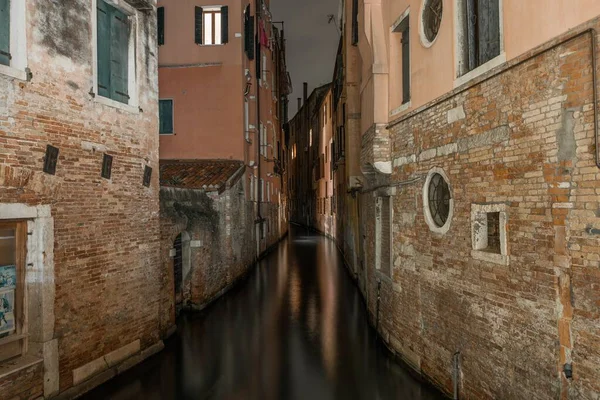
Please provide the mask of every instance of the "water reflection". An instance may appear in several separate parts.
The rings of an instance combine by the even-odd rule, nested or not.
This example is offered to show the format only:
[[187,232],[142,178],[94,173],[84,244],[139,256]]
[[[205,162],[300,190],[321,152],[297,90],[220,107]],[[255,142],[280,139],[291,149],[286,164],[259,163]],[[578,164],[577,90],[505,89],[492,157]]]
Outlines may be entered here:
[[89,399],[304,399],[437,399],[442,397],[428,386],[423,386],[404,370],[389,360],[386,353],[377,345],[375,335],[367,325],[366,314],[358,292],[345,271],[339,253],[332,242],[296,227],[287,239],[256,268],[249,279],[220,300],[203,314],[185,315],[179,323],[178,335],[168,341],[163,352],[128,372],[107,383],[85,397]]

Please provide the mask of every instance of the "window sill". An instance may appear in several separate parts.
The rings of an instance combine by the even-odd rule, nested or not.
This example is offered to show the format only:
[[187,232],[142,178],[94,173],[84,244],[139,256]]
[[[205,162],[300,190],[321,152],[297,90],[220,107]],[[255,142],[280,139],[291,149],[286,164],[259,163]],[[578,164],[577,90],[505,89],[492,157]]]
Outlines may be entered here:
[[28,368],[39,363],[43,363],[43,359],[41,358],[26,354],[20,357],[1,363],[0,364],[0,380],[1,380],[11,375]]
[[225,46],[226,44],[224,43],[222,44],[197,44],[197,46],[202,47],[214,47]]
[[480,261],[484,261],[492,263],[501,265],[508,266],[510,262],[510,257],[507,255],[505,255],[478,250],[471,250],[471,256],[475,259]]
[[115,108],[134,114],[139,114],[140,112],[139,107],[134,106],[122,103],[96,94],[93,101],[110,107]]
[[455,89],[480,76],[486,73],[502,64],[506,63],[506,53],[501,53],[500,55],[484,64],[457,78],[454,82],[454,87]]
[[24,70],[19,69],[12,67],[4,65],[0,65],[0,75],[3,75],[24,81],[27,81],[27,72]]
[[177,134],[173,132],[174,133],[160,133],[158,134],[162,137],[163,136],[174,136]]
[[404,103],[400,106],[396,108],[390,112],[390,117],[394,117],[403,112],[411,108],[411,101],[409,100],[408,102]]

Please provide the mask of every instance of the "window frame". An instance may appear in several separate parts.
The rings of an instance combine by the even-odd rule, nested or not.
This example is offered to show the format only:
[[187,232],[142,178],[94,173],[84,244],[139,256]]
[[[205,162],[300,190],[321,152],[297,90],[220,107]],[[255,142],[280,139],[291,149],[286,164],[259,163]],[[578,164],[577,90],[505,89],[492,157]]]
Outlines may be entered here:
[[10,0],[9,16],[10,26],[9,30],[10,40],[9,50],[11,57],[9,65],[0,64],[0,75],[4,75],[13,78],[25,81],[29,79],[28,61],[27,52],[27,14],[25,1]]
[[[28,347],[27,312],[27,302],[25,281],[27,252],[27,220],[8,220],[2,219],[0,222],[0,229],[15,229],[15,249],[16,247],[15,261],[17,281],[14,298],[15,303],[14,308],[15,329],[14,333],[0,339],[0,364],[19,358],[27,354]],[[13,355],[6,356],[2,355],[3,351]],[[11,350],[11,347],[16,347],[20,350]]]
[[[166,136],[175,135],[175,128],[174,107],[174,99],[172,98],[159,98],[159,135],[162,136]],[[161,128],[160,109],[160,102],[162,102],[163,101],[170,101],[171,103],[171,122],[172,132],[161,132]]]
[[[509,215],[508,211],[509,207],[504,203],[475,204],[475,203],[471,205],[471,236],[472,246],[471,255],[473,259],[508,266],[510,263],[510,258],[508,244],[508,225]],[[492,213],[499,213],[499,227],[500,245],[499,252],[491,251],[488,246],[488,223],[487,216]]]
[[[139,19],[138,10],[128,4],[123,0],[92,0],[92,11],[91,15],[92,21],[92,44],[93,66],[93,97],[96,102],[132,113],[139,113],[139,93],[137,71],[137,56],[136,49],[138,48],[139,36]],[[105,96],[100,95],[98,91],[98,22],[97,8],[99,1],[103,1],[109,5],[116,8],[127,16],[131,22],[128,49],[128,93],[129,99],[128,103],[123,103]]]
[[[425,220],[431,232],[439,234],[446,234],[449,230],[452,223],[454,212],[454,199],[453,188],[449,178],[443,169],[438,167],[434,167],[429,171],[423,187],[422,197],[423,209]],[[429,202],[429,189],[432,178],[438,173],[446,183],[450,192],[449,207],[449,212],[445,223],[442,227],[438,225],[431,214]]]
[[465,47],[469,46],[466,43],[468,33],[466,27],[466,14],[464,11],[466,8],[466,0],[454,0],[454,22],[456,27],[454,36],[455,44],[455,73],[454,88],[457,88],[500,65],[506,62],[504,27],[504,0],[498,0],[499,4],[499,17],[500,51],[499,55],[469,71],[465,65],[469,56],[465,57]]

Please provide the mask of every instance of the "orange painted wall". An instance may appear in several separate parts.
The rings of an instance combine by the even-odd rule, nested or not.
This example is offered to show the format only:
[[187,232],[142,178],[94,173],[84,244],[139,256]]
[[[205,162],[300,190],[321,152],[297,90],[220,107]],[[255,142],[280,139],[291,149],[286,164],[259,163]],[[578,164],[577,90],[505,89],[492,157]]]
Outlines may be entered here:
[[248,3],[230,0],[220,0],[219,5],[229,5],[229,40],[228,44],[209,46],[197,45],[194,41],[194,6],[215,5],[209,0],[160,0],[157,5],[165,7],[165,45],[159,47],[159,90],[161,99],[174,99],[174,134],[160,136],[160,159],[228,159],[245,160],[244,119],[243,93],[244,89],[243,44],[243,37],[235,33],[242,33],[243,6]]

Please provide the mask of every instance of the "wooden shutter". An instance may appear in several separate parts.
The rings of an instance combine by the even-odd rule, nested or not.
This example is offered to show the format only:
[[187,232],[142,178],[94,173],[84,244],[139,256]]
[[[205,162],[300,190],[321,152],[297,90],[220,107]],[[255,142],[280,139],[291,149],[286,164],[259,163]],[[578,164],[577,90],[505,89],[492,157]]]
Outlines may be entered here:
[[479,0],[477,13],[478,17],[478,25],[479,41],[478,45],[479,59],[479,66],[498,56],[500,53],[500,32],[499,9],[499,0]]
[[359,35],[358,14],[358,0],[353,0],[352,3],[352,45],[357,45],[359,40]]
[[111,68],[110,55],[111,41],[110,18],[110,12],[109,7],[104,1],[100,0],[97,3],[97,53],[98,95],[105,97],[110,97],[110,72]]
[[130,26],[128,18],[125,14],[118,10],[113,8],[110,20],[111,24],[110,29],[111,29],[110,54],[111,67],[110,72],[110,97],[115,100],[127,104],[129,100],[128,89],[129,38],[129,34]]
[[10,65],[11,56],[10,53],[10,0],[0,0],[0,64],[6,65]]
[[250,6],[248,6],[245,11],[244,34],[244,48],[247,56],[250,60],[254,59],[254,17],[250,15]]
[[165,43],[165,11],[164,7],[159,7],[157,10],[157,16],[158,38],[158,45],[164,45]]
[[198,44],[203,44],[203,11],[202,7],[195,6],[195,43]]
[[466,37],[467,53],[466,51],[467,59],[467,72],[475,68],[479,65],[478,58],[478,47],[477,45],[478,41],[477,18],[477,0],[466,0],[466,30],[467,34]]
[[173,133],[173,100],[159,100],[159,134],[169,134]]
[[221,7],[221,43],[224,44],[228,43],[229,35],[228,37],[229,32],[228,21],[228,6],[225,6]]
[[402,33],[402,78],[403,100],[403,104],[409,102],[411,94],[410,87],[410,33],[408,24]]

